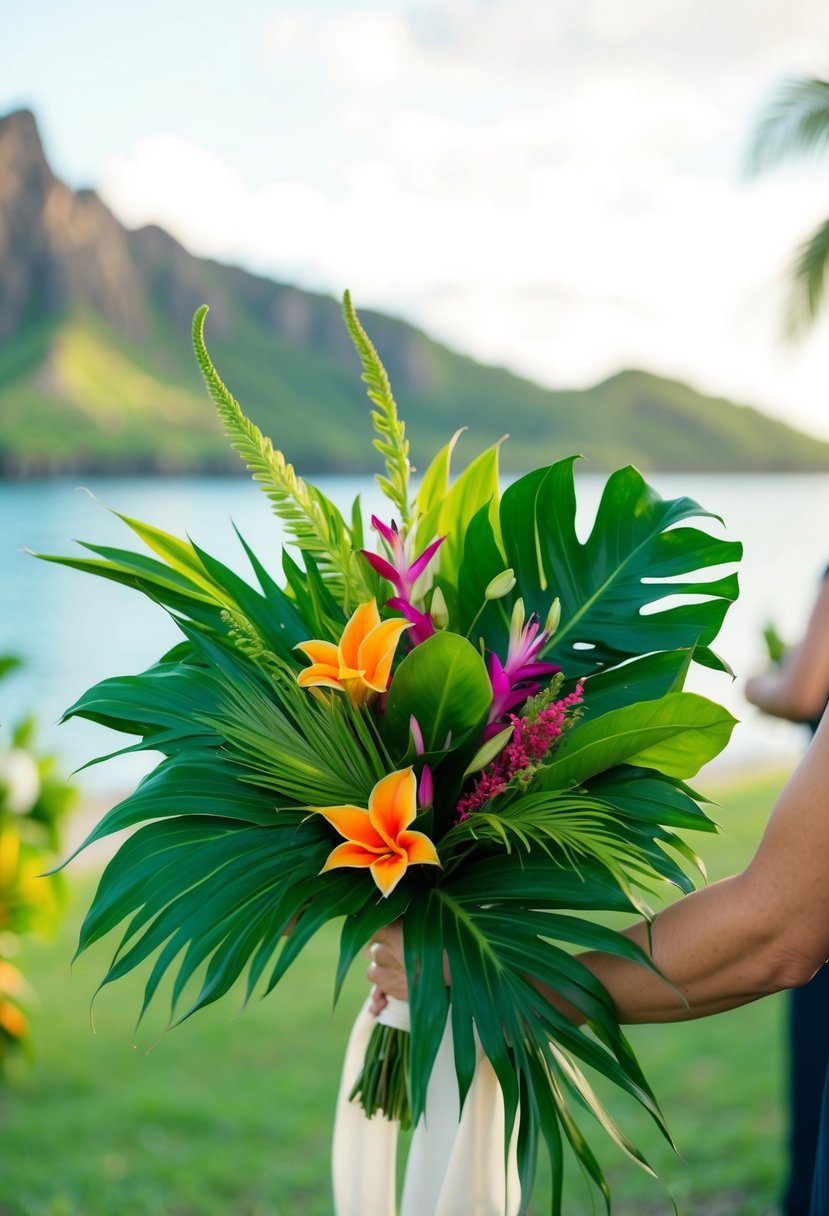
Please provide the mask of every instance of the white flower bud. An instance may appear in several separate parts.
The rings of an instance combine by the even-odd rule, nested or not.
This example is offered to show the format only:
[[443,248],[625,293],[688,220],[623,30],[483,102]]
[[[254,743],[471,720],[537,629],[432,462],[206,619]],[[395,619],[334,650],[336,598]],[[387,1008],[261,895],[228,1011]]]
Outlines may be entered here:
[[437,630],[441,630],[447,627],[449,620],[448,610],[444,596],[439,586],[434,589],[430,610],[430,614],[433,624]]
[[558,628],[561,617],[561,606],[559,597],[556,597],[553,601],[547,615],[544,628],[547,635],[552,636]]
[[0,801],[4,802],[7,810],[21,815],[29,812],[37,801],[40,794],[40,777],[37,764],[30,754],[22,749],[13,749],[0,757]]
[[492,579],[487,586],[484,593],[486,600],[491,601],[501,599],[511,591],[516,585],[516,580],[513,568],[508,568]]

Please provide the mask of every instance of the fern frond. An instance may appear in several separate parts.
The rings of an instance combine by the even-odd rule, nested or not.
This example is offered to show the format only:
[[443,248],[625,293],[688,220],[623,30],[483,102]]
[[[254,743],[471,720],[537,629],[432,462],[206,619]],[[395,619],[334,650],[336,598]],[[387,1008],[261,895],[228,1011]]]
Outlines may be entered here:
[[276,673],[283,674],[285,664],[271,651],[267,647],[261,635],[250,621],[238,611],[224,610],[220,613],[221,619],[228,629],[228,637],[238,651],[255,664],[263,671],[272,676]]
[[533,794],[516,800],[491,811],[476,811],[452,828],[442,842],[441,857],[445,864],[464,850],[472,842],[485,840],[498,845],[510,854],[515,846],[531,854],[536,848],[578,871],[583,860],[596,862],[610,872],[620,887],[647,916],[647,910],[634,892],[631,883],[647,890],[649,881],[654,877],[654,868],[646,854],[624,830],[612,806],[586,795]]
[[196,312],[193,323],[193,342],[196,358],[210,396],[218,412],[231,443],[269,499],[277,516],[283,520],[291,538],[300,549],[313,554],[322,575],[347,612],[352,601],[365,592],[358,563],[354,559],[348,529],[339,511],[322,492],[299,477],[284,456],[246,415],[219,376],[211,360],[204,341],[204,321],[209,307],[203,305]]
[[411,468],[408,456],[409,444],[405,437],[405,425],[399,417],[388,376],[376,350],[359,320],[347,290],[342,298],[346,325],[362,364],[362,378],[367,386],[367,396],[377,408],[372,411],[372,423],[379,437],[372,442],[374,446],[386,459],[386,477],[377,475],[377,480],[386,497],[393,503],[405,528],[411,525],[412,513],[408,498],[408,485]]

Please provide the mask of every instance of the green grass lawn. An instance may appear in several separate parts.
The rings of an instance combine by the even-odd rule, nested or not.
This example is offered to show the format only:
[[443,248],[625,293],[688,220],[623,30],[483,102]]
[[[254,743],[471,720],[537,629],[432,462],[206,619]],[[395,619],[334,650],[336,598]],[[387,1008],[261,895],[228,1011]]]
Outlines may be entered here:
[[[30,943],[23,962],[41,1002],[34,1018],[35,1058],[30,1068],[16,1072],[0,1098],[0,1216],[330,1216],[329,1143],[340,1061],[351,1019],[363,996],[362,967],[351,976],[335,1015],[330,1012],[336,933],[324,934],[311,944],[276,993],[239,1013],[232,997],[165,1035],[161,1004],[133,1040],[141,984],[128,979],[102,992],[95,1004],[96,1034],[90,1028],[89,1003],[108,956],[98,947],[68,970],[78,924],[92,889],[91,879],[75,879],[61,937],[51,944]],[[711,1020],[664,1027],[634,1027],[631,1036],[667,1116],[682,1156],[675,1156],[640,1113],[611,1096],[612,1109],[653,1161],[662,1181],[655,1182],[622,1157],[597,1127],[589,1131],[614,1191],[614,1211],[626,1216],[670,1216],[673,1196],[682,1216],[755,1216],[774,1212],[782,1171],[781,1034],[784,998],[774,998]],[[781,781],[763,779],[723,789],[718,817],[730,835],[702,841],[712,878],[737,870],[752,852]],[[587,1216],[592,1207],[578,1176],[567,1187],[566,1216]],[[543,1171],[532,1209],[534,1216],[546,1211]]]

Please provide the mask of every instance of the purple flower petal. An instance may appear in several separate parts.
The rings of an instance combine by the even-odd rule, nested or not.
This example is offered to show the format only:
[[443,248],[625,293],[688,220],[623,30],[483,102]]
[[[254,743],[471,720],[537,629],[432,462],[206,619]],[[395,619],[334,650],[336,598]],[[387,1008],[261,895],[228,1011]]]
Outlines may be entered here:
[[424,744],[423,734],[416,717],[412,714],[409,721],[410,730],[415,747],[416,754],[422,755],[425,749]]
[[504,723],[499,721],[492,721],[484,729],[482,735],[482,742],[486,742],[504,729]]
[[375,515],[371,515],[371,524],[383,537],[392,548],[398,540],[398,533],[395,527],[387,525]]
[[558,665],[548,663],[531,661],[517,670],[512,670],[509,674],[512,684],[516,685],[525,681],[556,674],[562,670]]
[[429,765],[424,765],[419,782],[417,797],[418,807],[422,809],[429,807],[433,804],[434,792],[432,774]]
[[509,694],[511,685],[509,678],[497,655],[493,652],[489,655],[488,672],[493,692],[494,705],[500,701]]
[[415,627],[408,633],[408,638],[414,646],[420,644],[435,633],[434,625],[429,614],[421,612],[414,607],[407,599],[398,596],[391,598],[386,602],[387,606],[401,612]]
[[396,568],[385,559],[379,555],[366,550],[359,550],[360,555],[364,558],[379,575],[389,581],[400,591],[400,575]]
[[447,537],[439,537],[427,547],[413,563],[408,567],[407,576],[410,582],[413,583],[425,569],[437,550],[442,544]]

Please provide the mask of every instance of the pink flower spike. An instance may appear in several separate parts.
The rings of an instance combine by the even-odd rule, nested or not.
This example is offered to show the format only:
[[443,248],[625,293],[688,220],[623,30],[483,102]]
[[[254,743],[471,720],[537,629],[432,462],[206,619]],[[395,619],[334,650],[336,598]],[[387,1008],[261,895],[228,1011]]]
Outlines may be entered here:
[[422,810],[428,807],[432,806],[434,794],[433,781],[431,770],[428,765],[424,765],[419,782],[417,800],[418,808]]

